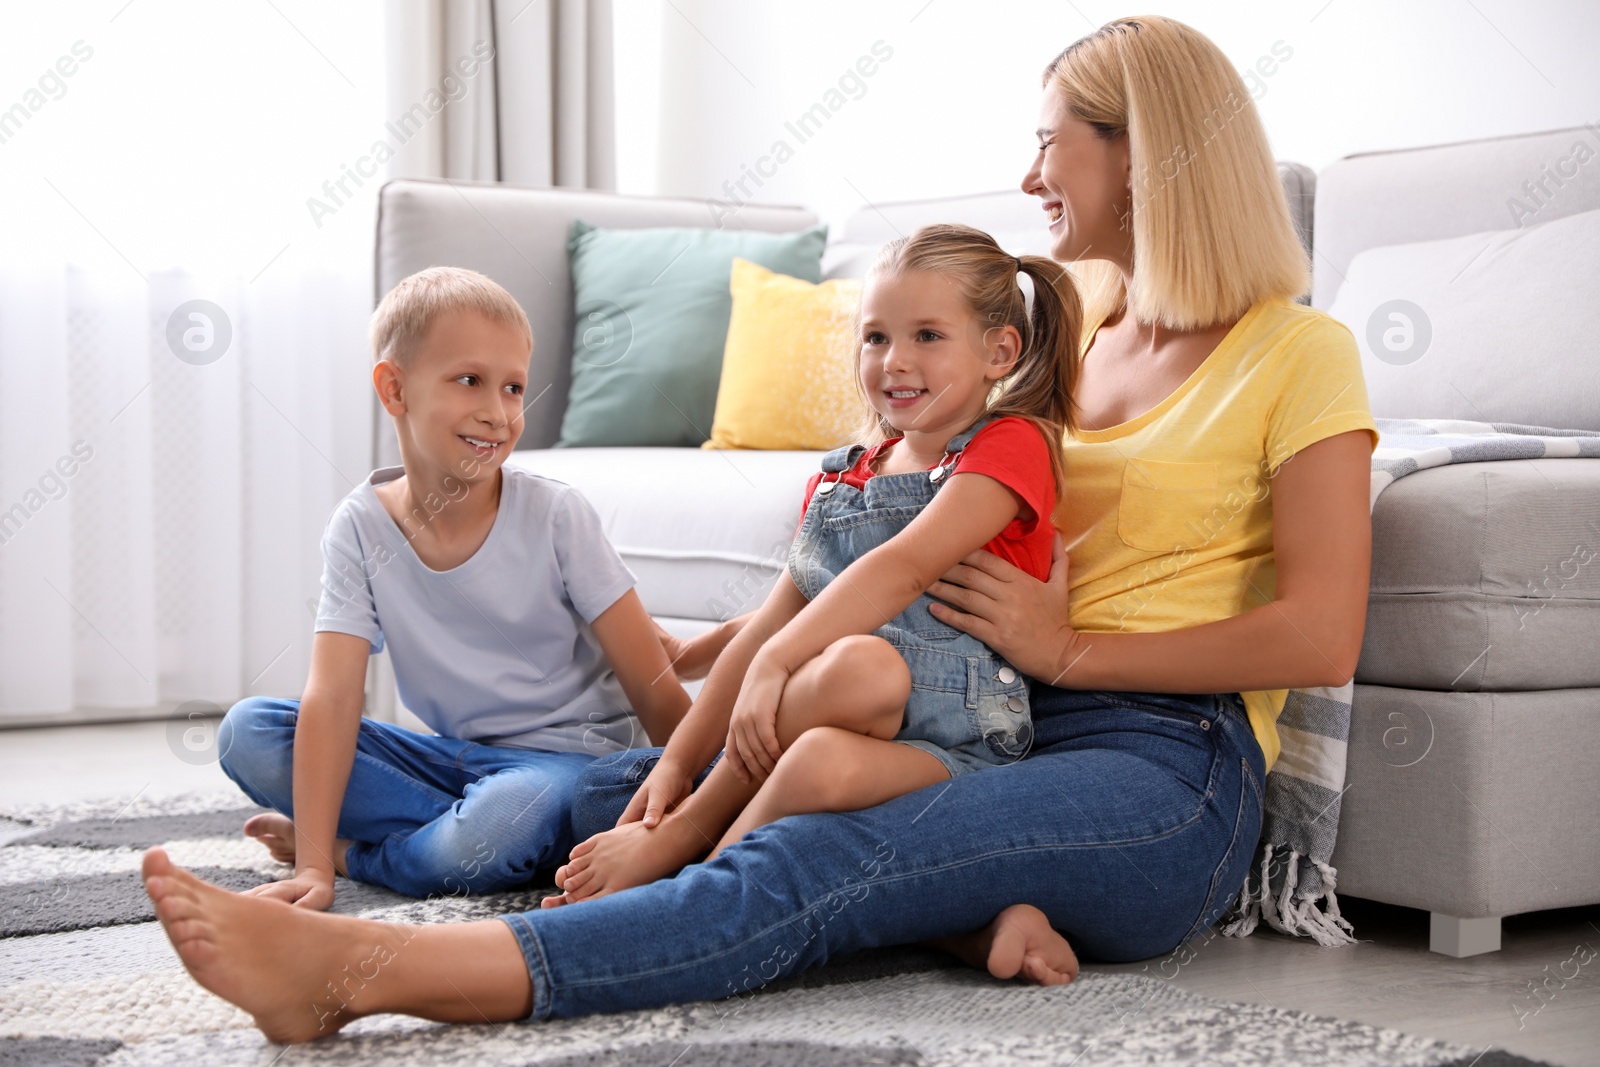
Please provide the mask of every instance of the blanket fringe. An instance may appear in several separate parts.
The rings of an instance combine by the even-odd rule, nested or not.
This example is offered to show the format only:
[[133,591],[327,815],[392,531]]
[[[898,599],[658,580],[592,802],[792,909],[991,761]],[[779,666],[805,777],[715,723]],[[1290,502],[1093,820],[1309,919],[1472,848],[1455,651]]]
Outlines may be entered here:
[[[1240,938],[1250,935],[1263,919],[1274,929],[1291,936],[1309,937],[1326,948],[1356,943],[1351,924],[1341,916],[1336,893],[1337,873],[1332,866],[1284,846],[1263,843],[1259,874],[1248,877],[1219,931],[1225,936]],[[1321,891],[1302,890],[1296,893],[1301,860],[1313,865],[1321,878]],[[1282,887],[1274,889],[1270,875],[1275,866],[1282,869]],[[1275,854],[1280,862],[1274,865]]]

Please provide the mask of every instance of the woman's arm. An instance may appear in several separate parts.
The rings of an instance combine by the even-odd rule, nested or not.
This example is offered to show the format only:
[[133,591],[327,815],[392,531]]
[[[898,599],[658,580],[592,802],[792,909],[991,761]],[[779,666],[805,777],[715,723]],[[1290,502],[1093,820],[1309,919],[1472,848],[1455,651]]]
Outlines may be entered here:
[[1343,685],[1353,676],[1362,645],[1370,577],[1370,434],[1353,430],[1310,444],[1286,461],[1272,479],[1276,596],[1271,602],[1225,620],[1163,633],[1079,633],[1069,627],[1067,561],[1059,554],[1049,582],[1041,582],[987,553],[974,553],[928,591],[954,607],[934,606],[937,618],[983,641],[1032,678],[1073,689],[1167,692],[1226,692]]
[[989,475],[958,472],[900,534],[853,562],[759,651],[763,665],[790,674],[843,636],[870,633],[905,610],[949,569],[1000,534],[1025,505],[1020,495]]

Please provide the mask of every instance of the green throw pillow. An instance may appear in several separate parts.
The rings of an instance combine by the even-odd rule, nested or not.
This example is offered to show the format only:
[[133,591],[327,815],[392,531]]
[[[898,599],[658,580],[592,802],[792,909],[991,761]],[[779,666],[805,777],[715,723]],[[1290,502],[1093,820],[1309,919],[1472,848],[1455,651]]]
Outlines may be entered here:
[[827,226],[786,233],[687,228],[608,230],[575,219],[567,247],[576,304],[571,388],[557,447],[612,446],[700,446],[710,435],[731,311],[730,276],[734,257],[756,262],[774,272],[819,283],[820,260],[826,240]]

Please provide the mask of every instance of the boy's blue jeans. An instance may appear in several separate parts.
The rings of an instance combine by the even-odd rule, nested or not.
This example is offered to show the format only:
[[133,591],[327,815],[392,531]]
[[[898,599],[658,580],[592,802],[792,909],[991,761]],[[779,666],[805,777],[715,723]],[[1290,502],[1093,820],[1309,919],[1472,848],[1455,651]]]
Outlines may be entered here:
[[[552,868],[565,860],[574,843],[569,809],[579,776],[596,758],[589,753],[549,753],[422,734],[362,717],[354,762],[338,820],[337,835],[352,842],[345,856],[349,877],[415,897],[484,893],[528,884],[540,868]],[[293,818],[293,744],[299,701],[254,696],[233,705],[218,730],[221,769],[253,800]]]
[[[1239,892],[1259,840],[1265,767],[1238,695],[1195,695],[1073,691],[1034,684],[1035,749],[1019,763],[956,777],[860,812],[791,816],[757,829],[709,863],[690,865],[673,878],[560,908],[504,916],[526,958],[533,989],[531,1018],[562,1017],[740,995],[846,952],[976,931],[1013,903],[1035,904],[1083,957],[1108,961],[1140,960],[1169,952],[1216,922]],[[572,817],[580,840],[612,825],[661,752],[644,748],[600,758],[583,774]]]

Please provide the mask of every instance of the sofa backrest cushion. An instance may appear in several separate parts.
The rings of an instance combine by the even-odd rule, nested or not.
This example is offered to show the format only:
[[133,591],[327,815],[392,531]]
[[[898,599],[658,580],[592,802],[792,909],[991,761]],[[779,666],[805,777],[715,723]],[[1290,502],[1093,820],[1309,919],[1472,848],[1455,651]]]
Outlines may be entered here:
[[1364,249],[1347,264],[1346,277],[1328,311],[1353,331],[1362,353],[1363,371],[1372,410],[1377,417],[1465,419],[1487,422],[1600,430],[1600,254],[1600,209],[1523,227],[1439,240]]
[[1351,155],[1328,166],[1316,178],[1313,306],[1329,308],[1354,256],[1364,249],[1516,228],[1600,207],[1600,128],[1573,128],[1421,148]]

